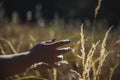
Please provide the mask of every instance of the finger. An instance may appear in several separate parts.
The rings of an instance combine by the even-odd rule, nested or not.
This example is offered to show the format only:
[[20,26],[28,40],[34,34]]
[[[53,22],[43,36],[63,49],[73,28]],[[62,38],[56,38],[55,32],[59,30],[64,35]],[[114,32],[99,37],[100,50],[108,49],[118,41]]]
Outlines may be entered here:
[[68,44],[72,41],[68,39],[65,40],[62,40],[54,43],[54,44],[51,45],[55,48],[62,46],[66,44]]
[[55,62],[59,62],[59,61],[63,60],[63,55],[60,55],[56,57]]
[[66,48],[61,48],[56,50],[56,55],[59,55],[64,54],[68,52],[72,51],[72,48],[68,47]]

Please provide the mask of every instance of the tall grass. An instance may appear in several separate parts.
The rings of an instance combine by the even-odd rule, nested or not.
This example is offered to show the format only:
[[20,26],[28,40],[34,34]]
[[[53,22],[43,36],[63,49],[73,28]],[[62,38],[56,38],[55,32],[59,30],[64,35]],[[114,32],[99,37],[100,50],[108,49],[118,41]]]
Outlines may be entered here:
[[[106,32],[105,36],[102,41],[99,40],[98,42],[94,43],[92,43],[92,45],[88,53],[86,53],[85,48],[86,50],[85,44],[85,40],[83,30],[83,25],[81,25],[81,28],[80,39],[76,44],[75,48],[73,49],[75,49],[73,53],[76,54],[77,50],[81,50],[77,52],[82,52],[81,53],[81,55],[78,54],[80,53],[77,53],[77,57],[79,57],[82,61],[82,74],[79,74],[79,72],[76,73],[82,76],[79,76],[82,78],[79,80],[100,80],[100,74],[102,74],[102,67],[104,66],[104,62],[105,62],[107,57],[111,52],[112,51],[108,51],[106,48],[107,38],[112,27]],[[97,49],[97,47],[100,43],[101,45],[99,51],[99,56],[95,58],[94,59],[94,55],[97,53],[95,52]],[[111,72],[111,73],[106,80],[111,80],[111,75],[112,77],[113,72]],[[79,44],[81,47],[80,49],[76,47],[78,47]],[[114,67],[112,71],[115,71],[114,70],[115,68]]]
[[[80,30],[78,29],[72,28],[60,29],[59,27],[53,28],[34,27],[33,29],[29,27],[25,26],[23,26],[26,27],[25,31],[21,31],[23,30],[23,27],[15,27],[11,27],[11,29],[14,34],[10,33],[11,31],[6,32],[6,33],[1,33],[6,36],[1,36],[0,41],[0,49],[1,53],[8,54],[20,52],[28,50],[40,41],[47,40],[54,36],[55,37],[58,39],[62,39],[69,38],[73,40],[71,44],[68,46],[70,46],[74,49],[73,50],[72,54],[66,54],[64,55],[66,60],[67,60],[69,64],[62,64],[59,68],[55,69],[46,70],[42,70],[41,67],[35,69],[31,69],[26,72],[22,74],[18,74],[18,75],[11,78],[9,78],[13,80],[17,78],[17,79],[21,79],[25,78],[23,77],[32,78],[28,76],[36,76],[36,78],[42,78],[50,80],[67,80],[65,79],[72,80],[112,80],[112,76],[114,73],[114,71],[119,63],[118,64],[118,59],[114,53],[118,50],[120,49],[116,47],[114,51],[110,46],[109,48],[109,44],[114,46],[116,43],[117,40],[117,47],[118,45],[118,39],[119,39],[116,34],[116,36],[114,35],[115,39],[116,38],[111,44],[111,37],[114,33],[111,34],[110,31],[113,28],[111,28],[105,33],[102,32],[101,35],[97,34],[96,33],[97,40],[94,40],[97,42],[91,43],[91,35],[88,35],[89,32],[85,32],[85,29],[83,23],[80,28]],[[113,65],[109,65],[112,63],[108,61],[112,59],[110,58],[113,58],[114,64]],[[103,72],[106,71],[108,72],[104,75],[106,76],[100,76],[105,73]],[[108,69],[105,68],[107,62]],[[7,33],[12,36],[7,36],[6,34]],[[18,31],[17,32],[13,30],[17,30],[18,28]],[[19,42],[22,40],[22,43]],[[76,68],[72,67],[75,66],[76,66]],[[25,33],[28,32],[28,34]],[[102,36],[103,34],[104,36],[104,37]],[[97,37],[98,35],[99,37],[99,38]],[[52,35],[51,33],[52,30]],[[110,56],[113,55],[115,56]],[[47,30],[47,34],[46,32]]]
[[[96,20],[101,4],[102,0],[98,0],[98,4],[95,9],[94,16],[94,20],[92,28],[92,32],[88,30],[85,29],[83,24],[81,25],[80,26],[78,22],[77,26],[71,23],[72,24],[65,25],[62,23],[59,24],[59,20],[53,24],[49,25],[50,26],[41,27],[37,25],[32,25],[12,24],[8,24],[3,27],[5,28],[1,28],[0,37],[0,54],[4,55],[8,54],[12,54],[25,51],[28,50],[36,44],[40,42],[41,41],[50,39],[55,38],[59,40],[62,39],[68,38],[72,40],[72,42],[69,46],[73,48],[73,50],[71,53],[67,54],[64,55],[66,62],[62,61],[62,62],[61,66],[56,69],[55,68],[51,69],[40,69],[43,67],[39,66],[42,64],[36,64],[32,65],[32,67],[25,72],[8,78],[8,80],[34,80],[112,80],[115,78],[112,78],[116,68],[119,64],[120,57],[116,55],[120,55],[120,49],[119,51],[120,41],[120,37],[117,36],[115,32],[110,33],[112,27],[108,29],[110,30],[105,31],[102,27],[99,33],[95,30],[97,30]],[[64,26],[65,27],[60,27],[60,25]],[[80,27],[80,29],[78,28],[78,24]],[[114,35],[114,39],[112,38]],[[36,68],[33,67],[38,67]]]

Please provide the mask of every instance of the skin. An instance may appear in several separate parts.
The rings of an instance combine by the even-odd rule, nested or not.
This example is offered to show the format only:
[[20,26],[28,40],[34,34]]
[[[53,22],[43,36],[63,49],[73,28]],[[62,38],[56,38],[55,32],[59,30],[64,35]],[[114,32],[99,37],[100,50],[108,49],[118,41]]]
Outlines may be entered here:
[[29,51],[17,54],[5,55],[1,55],[0,58],[0,77],[4,77],[2,78],[10,76],[23,72],[27,69],[32,65],[36,63],[41,62],[47,63],[49,67],[56,67],[58,66],[57,62],[61,61],[63,57],[62,54],[66,53],[72,50],[70,49],[72,48],[57,48],[59,47],[70,43],[72,41],[68,40],[64,40],[58,41],[57,42],[54,40],[49,40],[51,41],[41,42],[41,43],[36,45],[31,49]]

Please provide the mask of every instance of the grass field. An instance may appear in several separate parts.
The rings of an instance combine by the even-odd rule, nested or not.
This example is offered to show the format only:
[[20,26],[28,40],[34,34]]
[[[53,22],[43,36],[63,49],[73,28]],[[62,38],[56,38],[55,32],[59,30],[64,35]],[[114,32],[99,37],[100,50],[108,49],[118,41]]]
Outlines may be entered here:
[[74,49],[73,52],[68,53],[64,55],[64,61],[61,62],[63,63],[60,67],[51,69],[44,69],[44,70],[38,67],[37,69],[31,69],[29,70],[11,77],[7,78],[7,80],[119,80],[120,77],[118,75],[120,70],[119,66],[120,58],[120,44],[119,29],[117,30],[110,30],[113,28],[106,28],[102,25],[98,23],[99,24],[95,26],[94,36],[92,33],[93,33],[92,26],[87,24],[76,23],[72,23],[65,25],[61,23],[56,22],[42,27],[41,26],[32,24],[33,25],[27,24],[14,24],[10,23],[5,25],[0,26],[0,54],[3,55],[8,54],[12,54],[26,51],[33,47],[36,44],[42,41],[45,41],[50,39],[55,38],[58,40],[65,39],[70,39],[73,41],[68,46],[72,47]]
[[120,80],[119,73],[120,75],[120,63],[119,65],[120,59],[120,38],[119,33],[120,35],[120,25],[117,30],[112,30],[112,27],[102,24],[102,22],[96,22],[96,18],[101,5],[102,0],[98,0],[98,5],[96,6],[93,25],[86,20],[84,24],[83,24],[78,21],[71,22],[66,24],[60,19],[55,19],[52,23],[48,25],[44,25],[43,23],[39,25],[35,24],[22,24],[16,23],[16,18],[14,23],[14,21],[10,23],[2,24],[0,24],[0,54],[3,55],[9,54],[13,54],[26,51],[30,49],[36,44],[42,41],[45,41],[51,39],[56,38],[57,40],[68,39],[72,40],[71,44],[67,45],[73,48],[73,51],[64,55],[64,59],[61,64],[62,65],[57,68],[49,69],[43,69],[39,67],[38,67],[34,69],[30,69],[24,72],[10,77],[5,80]]

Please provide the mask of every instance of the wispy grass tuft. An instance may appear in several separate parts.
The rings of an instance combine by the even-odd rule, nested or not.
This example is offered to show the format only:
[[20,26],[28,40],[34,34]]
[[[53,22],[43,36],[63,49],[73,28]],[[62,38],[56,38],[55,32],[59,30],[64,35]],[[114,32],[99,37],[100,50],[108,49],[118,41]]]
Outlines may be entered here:
[[[107,32],[106,32],[105,36],[102,41],[101,43],[100,39],[98,42],[94,43],[92,43],[92,45],[89,51],[88,50],[88,54],[85,49],[86,49],[85,44],[85,39],[83,29],[83,23],[81,26],[80,39],[76,44],[75,49],[74,47],[75,51],[74,49],[74,56],[75,54],[78,55],[75,57],[80,57],[78,58],[82,59],[82,66],[81,64],[82,68],[82,74],[81,76],[82,80],[100,80],[100,74],[102,74],[102,70],[101,72],[103,65],[104,67],[104,61],[105,63],[107,56],[112,52],[108,51],[107,52],[106,46],[107,40],[109,33],[112,28],[111,26]],[[98,52],[100,53],[98,57],[94,58],[94,56],[96,53],[96,51],[99,44],[100,48]],[[80,49],[76,47],[79,46],[77,45],[81,46],[80,51],[76,51]],[[110,75],[107,76],[109,76],[109,80],[112,74],[112,71]],[[76,72],[75,70],[75,75],[76,73],[80,75],[79,73],[81,72]],[[75,52],[80,52],[81,54],[81,55],[78,53],[77,54]]]
[[[22,73],[17,75],[17,77],[11,76],[13,77],[9,80],[14,80],[23,78],[23,79],[27,77],[30,78],[30,76],[36,76],[32,78],[34,80],[38,77],[39,78],[38,80],[42,78],[44,79],[53,80],[111,80],[111,79],[116,71],[115,69],[118,69],[115,67],[119,67],[115,64],[120,63],[116,61],[119,61],[117,56],[118,55],[119,57],[119,46],[120,41],[118,40],[120,37],[113,33],[111,31],[111,36],[110,33],[112,27],[105,33],[103,33],[104,31],[99,34],[96,33],[94,37],[96,37],[95,38],[94,42],[91,42],[92,35],[88,33],[90,33],[90,31],[85,31],[84,25],[82,24],[80,28],[80,30],[77,28],[62,28],[62,29],[58,27],[56,28],[44,28],[36,27],[34,28],[26,27],[25,31],[23,31],[23,26],[21,26],[18,28],[19,32],[17,31],[12,31],[15,33],[13,34],[4,36],[4,34],[9,34],[9,32],[5,30],[3,31],[7,33],[1,33],[3,34],[0,39],[0,49],[3,54],[14,53],[18,52],[22,52],[28,50],[35,45],[35,44],[40,42],[41,41],[51,39],[52,37],[56,37],[57,40],[68,38],[69,38],[72,40],[71,44],[67,45],[74,48],[72,54],[66,54],[64,55],[64,59],[68,61],[69,64],[65,65],[66,64],[61,64],[61,66],[56,69],[46,69],[40,68],[43,66],[38,67],[36,70],[34,69],[29,70],[23,74]],[[114,34],[115,36],[114,41],[111,40],[113,40],[111,37]],[[18,30],[14,27],[16,29],[12,29],[14,28],[12,27],[11,26],[11,30]],[[28,32],[28,34],[25,33]],[[113,53],[117,53],[117,55],[116,54]],[[108,45],[110,44],[111,46]],[[104,34],[104,38],[103,36]],[[20,39],[19,37],[20,35]]]

